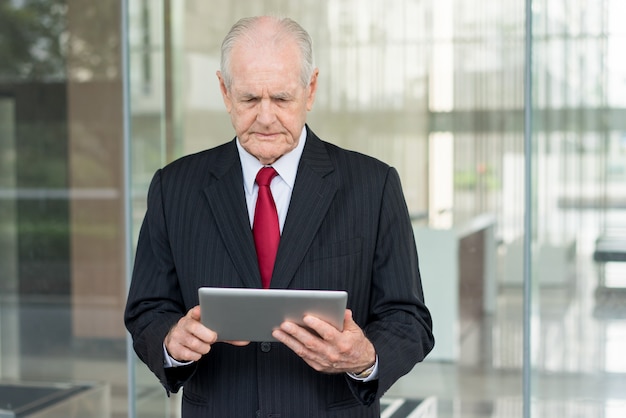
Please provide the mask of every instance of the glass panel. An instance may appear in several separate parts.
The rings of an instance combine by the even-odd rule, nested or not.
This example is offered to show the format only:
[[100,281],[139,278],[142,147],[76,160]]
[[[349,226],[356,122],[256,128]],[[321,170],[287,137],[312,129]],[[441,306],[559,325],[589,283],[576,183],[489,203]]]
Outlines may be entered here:
[[[30,412],[41,414],[72,410],[84,417],[108,417],[119,412],[126,416],[125,331],[120,317],[125,298],[124,255],[121,181],[122,133],[120,50],[120,12],[118,1],[104,1],[86,4],[72,0],[2,1],[0,15],[0,159],[0,409],[16,412],[17,405],[36,404]],[[40,402],[43,396],[59,399],[44,406]]]
[[566,416],[618,416],[626,413],[623,396],[624,364],[615,354],[625,346],[626,338],[623,329],[626,276],[626,216],[624,170],[626,159],[623,95],[626,77],[622,48],[624,40],[623,19],[626,15],[623,2],[610,0],[588,1],[560,1],[534,0],[533,5],[535,25],[533,36],[534,84],[535,103],[533,145],[536,152],[534,164],[533,241],[533,285],[536,291],[538,309],[533,328],[533,417]]

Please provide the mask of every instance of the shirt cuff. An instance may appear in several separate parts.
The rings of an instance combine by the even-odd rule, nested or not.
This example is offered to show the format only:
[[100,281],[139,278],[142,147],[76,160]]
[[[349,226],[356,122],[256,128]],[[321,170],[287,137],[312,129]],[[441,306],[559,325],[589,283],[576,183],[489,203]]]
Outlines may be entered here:
[[164,367],[166,368],[179,367],[189,365],[193,363],[193,361],[186,362],[182,362],[178,361],[171,357],[167,350],[165,346],[165,343],[163,343],[164,361]]
[[[358,381],[365,382],[373,381],[378,379],[378,357],[376,354],[376,359],[374,365],[359,374],[347,372],[348,376],[353,379]],[[371,373],[367,374],[366,372],[369,372],[371,369]],[[364,374],[368,375],[363,377]]]

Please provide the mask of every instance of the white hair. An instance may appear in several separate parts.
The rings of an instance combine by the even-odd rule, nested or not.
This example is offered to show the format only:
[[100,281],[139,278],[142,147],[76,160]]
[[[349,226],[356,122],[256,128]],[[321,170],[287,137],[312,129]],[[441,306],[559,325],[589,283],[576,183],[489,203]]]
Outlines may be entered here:
[[301,58],[301,81],[304,86],[308,85],[314,70],[312,43],[311,37],[305,29],[295,21],[289,18],[284,18],[273,16],[255,16],[241,19],[234,24],[222,42],[221,51],[221,72],[226,88],[230,89],[232,78],[230,73],[231,55],[232,50],[237,41],[244,37],[250,39],[254,39],[254,32],[260,20],[265,19],[272,19],[277,28],[276,35],[286,34],[292,37],[296,42],[300,50]]

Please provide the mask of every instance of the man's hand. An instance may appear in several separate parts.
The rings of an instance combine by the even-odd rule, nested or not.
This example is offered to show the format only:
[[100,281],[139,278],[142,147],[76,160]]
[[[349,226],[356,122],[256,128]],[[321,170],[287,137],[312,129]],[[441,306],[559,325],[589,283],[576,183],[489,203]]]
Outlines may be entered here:
[[[212,344],[217,343],[218,336],[215,332],[205,327],[200,321],[201,315],[200,306],[195,306],[171,328],[165,338],[164,343],[167,351],[171,357],[180,362],[198,361],[204,355],[210,351]],[[244,341],[234,341],[229,343],[239,346],[247,345],[250,342]]]
[[358,373],[373,365],[376,360],[376,353],[373,345],[366,337],[361,329],[354,321],[350,310],[346,310],[344,317],[343,332],[339,331],[332,325],[314,316],[305,316],[303,320],[306,326],[315,331],[318,335],[292,322],[286,321],[272,335],[279,341],[285,344],[314,369],[320,372],[331,373],[340,373],[347,372]]

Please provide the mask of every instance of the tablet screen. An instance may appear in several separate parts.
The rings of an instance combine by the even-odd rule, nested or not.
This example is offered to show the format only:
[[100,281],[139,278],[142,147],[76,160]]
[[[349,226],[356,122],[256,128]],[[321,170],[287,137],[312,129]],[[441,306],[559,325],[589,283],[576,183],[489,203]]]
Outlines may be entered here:
[[271,334],[274,329],[278,328],[283,321],[288,320],[303,325],[302,318],[307,314],[319,317],[342,331],[344,313],[347,301],[347,291],[325,290],[262,289],[244,288],[224,288],[202,287],[198,290],[201,309],[201,322],[208,328],[216,332],[220,341],[240,340],[245,341],[275,341]]

